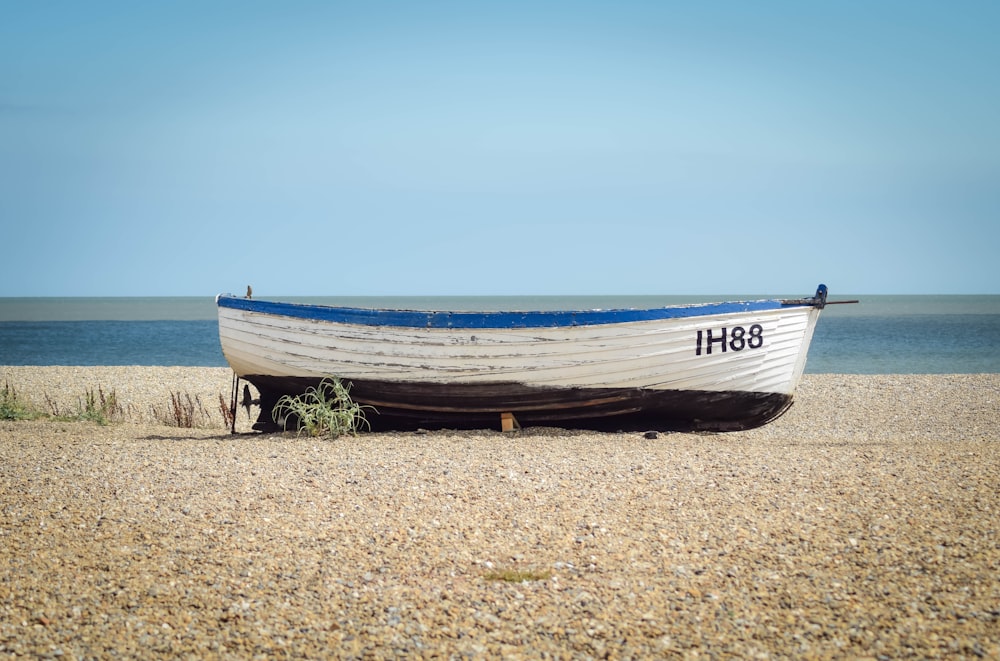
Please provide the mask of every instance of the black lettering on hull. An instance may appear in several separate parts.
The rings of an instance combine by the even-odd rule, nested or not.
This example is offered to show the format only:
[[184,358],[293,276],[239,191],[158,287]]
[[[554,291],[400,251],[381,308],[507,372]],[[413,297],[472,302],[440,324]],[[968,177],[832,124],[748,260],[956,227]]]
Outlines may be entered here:
[[726,353],[727,349],[734,352],[738,352],[747,349],[757,349],[763,347],[764,343],[763,327],[759,324],[753,324],[748,329],[742,326],[736,326],[729,328],[698,330],[696,334],[695,355],[713,355],[713,347],[722,353]]

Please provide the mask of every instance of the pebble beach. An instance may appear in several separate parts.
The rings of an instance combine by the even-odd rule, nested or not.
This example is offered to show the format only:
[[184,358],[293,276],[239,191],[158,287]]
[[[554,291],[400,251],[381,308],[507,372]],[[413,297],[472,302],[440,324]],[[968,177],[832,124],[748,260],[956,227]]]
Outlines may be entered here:
[[[0,422],[0,654],[12,657],[87,658],[719,658],[1000,658],[1000,375],[805,375],[787,414],[760,429],[723,434],[599,433],[542,428],[362,434],[332,439],[249,432],[250,419],[243,410],[231,435],[219,407],[229,400],[232,376],[228,369],[169,367],[0,367],[0,381],[39,411],[62,414],[78,409],[87,392],[115,399],[117,413],[108,425],[59,417]],[[194,427],[178,427],[171,410],[178,399],[195,411]]]

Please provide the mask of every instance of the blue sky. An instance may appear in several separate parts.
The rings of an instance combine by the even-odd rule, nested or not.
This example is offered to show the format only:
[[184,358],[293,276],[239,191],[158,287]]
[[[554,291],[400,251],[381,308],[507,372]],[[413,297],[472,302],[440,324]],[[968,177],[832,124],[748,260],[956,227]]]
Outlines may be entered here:
[[808,294],[822,281],[841,293],[998,293],[1000,231],[1000,2],[496,2],[0,2],[0,296],[109,296],[212,295],[253,285],[258,295]]

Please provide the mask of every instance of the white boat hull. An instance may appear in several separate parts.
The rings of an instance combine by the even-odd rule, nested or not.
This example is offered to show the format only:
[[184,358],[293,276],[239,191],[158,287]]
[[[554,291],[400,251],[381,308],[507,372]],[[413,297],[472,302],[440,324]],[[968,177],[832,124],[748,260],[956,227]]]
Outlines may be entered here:
[[[492,322],[458,316],[443,321],[439,313],[424,326],[384,324],[377,310],[362,316],[359,323],[311,317],[292,304],[265,304],[220,296],[219,311],[220,339],[225,356],[237,375],[253,383],[261,393],[262,409],[282,395],[300,391],[332,375],[351,382],[354,401],[374,407],[390,426],[478,426],[502,413],[514,413],[522,424],[559,424],[567,426],[616,427],[632,420],[647,428],[736,429],[763,424],[785,410],[804,369],[807,351],[822,305],[788,305],[759,309],[753,304],[729,306],[719,313],[703,313],[692,306],[679,317],[615,320],[643,315],[604,313],[593,324],[512,326],[509,313],[503,327],[470,327]],[[262,411],[263,425],[269,422],[269,412]]]

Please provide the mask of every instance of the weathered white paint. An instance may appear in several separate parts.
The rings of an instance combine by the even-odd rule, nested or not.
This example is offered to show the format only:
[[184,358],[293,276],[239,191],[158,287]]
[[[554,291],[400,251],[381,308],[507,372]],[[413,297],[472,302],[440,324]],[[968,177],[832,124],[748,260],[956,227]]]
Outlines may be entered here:
[[[334,375],[345,379],[458,384],[505,382],[536,386],[731,391],[792,394],[804,369],[807,351],[820,310],[805,306],[761,311],[647,321],[556,328],[484,329],[413,328],[357,325],[288,317],[219,307],[220,338],[225,356],[237,375],[263,375],[313,377]],[[747,329],[754,324],[762,325],[764,340],[762,348],[722,352],[717,344],[711,354],[695,355],[696,331],[741,326]]]

